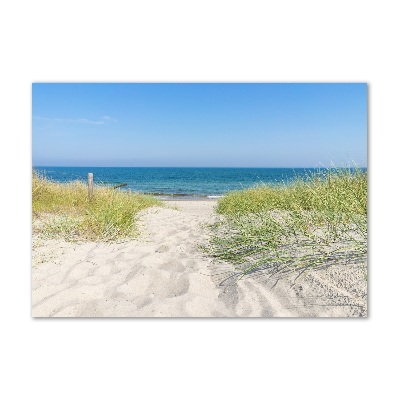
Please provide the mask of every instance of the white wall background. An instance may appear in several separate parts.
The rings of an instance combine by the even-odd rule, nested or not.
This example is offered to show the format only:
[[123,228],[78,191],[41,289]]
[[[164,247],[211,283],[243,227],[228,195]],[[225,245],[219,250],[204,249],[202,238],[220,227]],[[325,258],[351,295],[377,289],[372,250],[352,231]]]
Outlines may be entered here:
[[[400,32],[395,1],[251,1],[119,1],[36,1],[3,2],[0,7],[1,75],[0,103],[1,117],[1,214],[0,299],[2,326],[0,333],[1,394],[3,399],[154,399],[267,398],[326,399],[393,398],[398,392],[399,322],[398,200],[394,193],[399,180],[396,168],[399,155],[399,75],[398,39]],[[365,320],[280,320],[276,319],[238,320],[33,320],[30,316],[30,186],[31,160],[31,83],[45,81],[85,82],[122,81],[183,81],[342,82],[367,81],[369,85],[369,191],[370,198],[369,318]]]

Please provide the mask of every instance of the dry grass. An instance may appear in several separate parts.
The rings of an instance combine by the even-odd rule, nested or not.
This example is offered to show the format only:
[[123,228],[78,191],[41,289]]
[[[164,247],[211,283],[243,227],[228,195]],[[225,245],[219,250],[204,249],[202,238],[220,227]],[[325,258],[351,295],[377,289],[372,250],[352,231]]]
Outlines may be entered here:
[[34,230],[42,236],[49,238],[62,238],[66,240],[75,240],[79,239],[112,241],[135,237],[138,233],[137,226],[137,215],[140,210],[156,205],[160,205],[160,202],[149,196],[134,194],[105,187],[94,187],[94,199],[89,202],[87,186],[79,181],[63,184],[50,181],[33,171],[32,184],[32,209]]
[[256,271],[263,271],[267,277],[279,278],[293,274],[297,277],[314,268],[323,268],[333,265],[349,266],[354,265],[363,266],[366,278],[367,246],[367,172],[360,169],[330,169],[318,174],[310,174],[306,181],[298,180],[292,185],[276,187],[271,187],[264,185],[250,189],[231,193],[219,201],[217,210],[222,216],[221,221],[211,226],[213,233],[209,247],[204,250],[217,259],[233,262],[237,266],[239,278]]

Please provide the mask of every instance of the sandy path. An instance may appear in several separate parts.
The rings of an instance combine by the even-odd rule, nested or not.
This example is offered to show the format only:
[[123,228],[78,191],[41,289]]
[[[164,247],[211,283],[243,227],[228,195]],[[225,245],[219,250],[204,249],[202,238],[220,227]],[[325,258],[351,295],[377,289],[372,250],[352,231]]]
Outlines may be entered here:
[[197,248],[198,244],[207,244],[208,229],[204,225],[215,220],[215,201],[180,201],[167,204],[178,209],[153,207],[142,214],[140,223],[142,233],[139,239],[119,244],[110,244],[89,242],[83,243],[69,243],[59,240],[40,241],[37,237],[33,238],[32,301],[32,316],[37,317],[242,317],[341,316],[353,316],[366,315],[366,288],[358,292],[354,288],[363,287],[361,275],[350,270],[344,276],[342,269],[316,272],[305,278],[301,285],[291,288],[289,282],[281,282],[273,288],[271,282],[266,282],[262,275],[251,276],[232,286],[230,277],[234,267],[225,263],[215,263]]

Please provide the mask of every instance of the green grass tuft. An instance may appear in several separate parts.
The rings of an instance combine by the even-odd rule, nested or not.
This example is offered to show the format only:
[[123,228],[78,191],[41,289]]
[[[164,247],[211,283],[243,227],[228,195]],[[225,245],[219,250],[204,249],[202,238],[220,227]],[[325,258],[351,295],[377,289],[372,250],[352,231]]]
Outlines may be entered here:
[[367,251],[367,172],[360,169],[338,169],[325,170],[318,174],[310,174],[306,180],[299,179],[292,184],[273,187],[263,185],[250,189],[230,193],[219,201],[217,209],[222,218],[219,222],[211,226],[212,234],[209,247],[205,249],[209,254],[218,259],[234,263],[238,270],[238,278],[257,271],[271,278],[279,278],[293,274],[297,277],[314,268],[324,268],[331,265],[362,266],[366,273]]
[[230,193],[219,201],[217,212],[226,215],[231,215],[272,210],[301,210],[326,211],[367,215],[367,173],[360,169],[351,170],[338,168],[336,169],[324,170],[320,173],[309,174],[306,180],[298,179],[293,184],[273,187],[265,185],[260,185],[254,188]]
[[156,205],[161,205],[161,202],[149,196],[134,194],[110,188],[94,186],[94,199],[89,202],[87,186],[78,181],[64,184],[51,181],[33,171],[32,186],[32,209],[35,229],[43,236],[50,238],[63,238],[67,240],[82,239],[93,240],[112,241],[136,237],[138,233],[137,226],[137,215],[140,210]]

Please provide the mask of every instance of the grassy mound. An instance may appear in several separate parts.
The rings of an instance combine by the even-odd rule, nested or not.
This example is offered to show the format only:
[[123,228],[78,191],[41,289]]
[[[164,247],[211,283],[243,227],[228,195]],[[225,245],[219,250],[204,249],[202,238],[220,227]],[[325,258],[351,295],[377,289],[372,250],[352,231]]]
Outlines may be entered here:
[[219,201],[217,210],[222,216],[222,220],[211,227],[213,232],[207,252],[216,258],[234,263],[238,267],[237,275],[239,279],[248,273],[261,272],[268,277],[280,278],[294,273],[297,278],[313,268],[323,268],[333,265],[362,266],[366,272],[367,250],[367,172],[359,169],[329,169],[317,174],[310,174],[306,180],[299,180],[288,186],[270,187],[265,185],[246,190],[230,193]]
[[67,240],[81,239],[111,241],[138,236],[136,223],[138,211],[161,203],[151,197],[138,194],[133,194],[105,187],[94,187],[94,199],[89,202],[87,186],[78,181],[64,184],[54,182],[38,175],[34,170],[32,180],[32,208],[34,223],[34,229],[44,236],[50,238],[63,238]]

